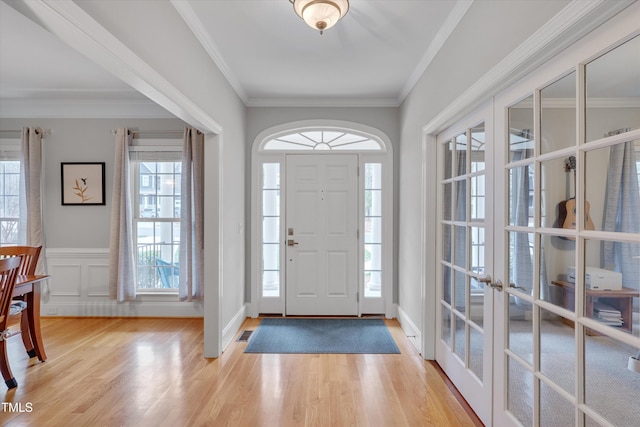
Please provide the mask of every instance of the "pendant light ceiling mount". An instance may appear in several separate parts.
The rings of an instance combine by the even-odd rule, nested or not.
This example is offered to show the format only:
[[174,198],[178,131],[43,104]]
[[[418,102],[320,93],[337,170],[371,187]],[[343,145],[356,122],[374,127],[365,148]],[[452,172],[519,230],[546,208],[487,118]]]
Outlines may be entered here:
[[339,20],[347,14],[349,7],[349,0],[288,0],[292,3],[295,13],[307,23],[311,27],[320,31],[320,34],[323,34],[324,30],[331,28]]

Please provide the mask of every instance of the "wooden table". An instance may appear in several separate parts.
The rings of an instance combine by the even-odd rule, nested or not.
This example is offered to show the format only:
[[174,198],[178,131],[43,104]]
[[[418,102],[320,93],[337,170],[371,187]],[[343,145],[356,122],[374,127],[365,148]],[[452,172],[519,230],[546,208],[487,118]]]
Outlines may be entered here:
[[[38,357],[39,361],[46,361],[46,355],[42,338],[40,323],[41,282],[50,276],[46,275],[18,275],[13,293],[13,297],[23,296],[27,306],[22,315],[27,314],[29,331],[21,331],[22,334],[28,333],[33,345],[33,350],[27,352],[30,357]],[[0,351],[0,365],[3,371],[10,372],[6,351]],[[12,379],[5,382],[9,388],[13,388],[17,387],[17,382],[11,374]]]
[[[624,287],[619,290],[604,290],[586,289],[586,299],[585,316],[593,319],[593,304],[595,299],[620,311],[623,323],[619,328],[632,333],[633,297],[640,297],[640,291]],[[560,287],[563,291],[563,307],[567,309],[575,312],[575,284],[570,282],[557,280],[551,283]],[[573,325],[573,322],[563,319],[563,323]],[[589,329],[587,334],[592,335],[597,333]]]

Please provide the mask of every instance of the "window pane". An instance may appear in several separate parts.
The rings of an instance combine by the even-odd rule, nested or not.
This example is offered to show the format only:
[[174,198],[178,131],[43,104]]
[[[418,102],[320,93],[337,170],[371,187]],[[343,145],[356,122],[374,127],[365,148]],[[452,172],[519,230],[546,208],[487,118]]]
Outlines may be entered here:
[[262,215],[263,219],[262,226],[262,297],[280,297],[280,252],[281,248],[280,241],[280,163],[263,163],[262,186]]
[[483,123],[471,129],[471,145],[470,143],[471,151],[471,172],[477,172],[485,169],[485,130],[484,123]]
[[534,122],[533,95],[514,105],[508,109],[509,119],[509,158],[510,162],[529,158],[533,156],[534,142]]
[[378,298],[382,296],[381,292],[382,284],[382,214],[382,164],[378,163],[366,163],[364,166],[364,197],[365,201],[364,222],[364,296]]
[[598,140],[606,136],[612,131],[620,130],[624,132],[640,128],[640,117],[636,101],[640,96],[640,69],[630,61],[637,59],[640,49],[640,37],[639,35],[586,65],[586,141]]
[[177,289],[179,278],[179,254],[181,202],[181,161],[161,160],[165,154],[175,160],[175,153],[138,152],[133,155],[132,168],[137,174],[134,199],[138,201],[135,222],[136,234],[138,277],[138,289]]
[[564,77],[542,89],[541,94],[541,153],[546,153],[564,148],[570,147],[576,145],[576,89],[575,72]]

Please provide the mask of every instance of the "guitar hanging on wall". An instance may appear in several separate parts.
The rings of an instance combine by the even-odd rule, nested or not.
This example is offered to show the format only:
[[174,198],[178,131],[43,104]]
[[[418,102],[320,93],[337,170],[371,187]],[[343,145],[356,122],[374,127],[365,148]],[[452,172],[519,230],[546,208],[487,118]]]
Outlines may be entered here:
[[[559,203],[558,208],[558,221],[557,223],[559,227],[569,229],[576,229],[576,201],[575,197],[570,198]],[[573,170],[573,174],[574,192],[576,187],[576,160],[575,156],[570,156],[565,162],[565,170],[568,172]],[[594,224],[590,216],[590,203],[585,200],[585,219],[584,228],[587,230],[595,230]]]

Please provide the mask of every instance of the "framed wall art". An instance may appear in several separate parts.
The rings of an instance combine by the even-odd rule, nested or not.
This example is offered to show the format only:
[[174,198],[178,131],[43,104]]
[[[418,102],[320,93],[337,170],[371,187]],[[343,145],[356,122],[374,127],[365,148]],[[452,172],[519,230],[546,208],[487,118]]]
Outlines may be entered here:
[[87,163],[71,162],[61,163],[62,205],[105,205],[105,162],[91,162]]

